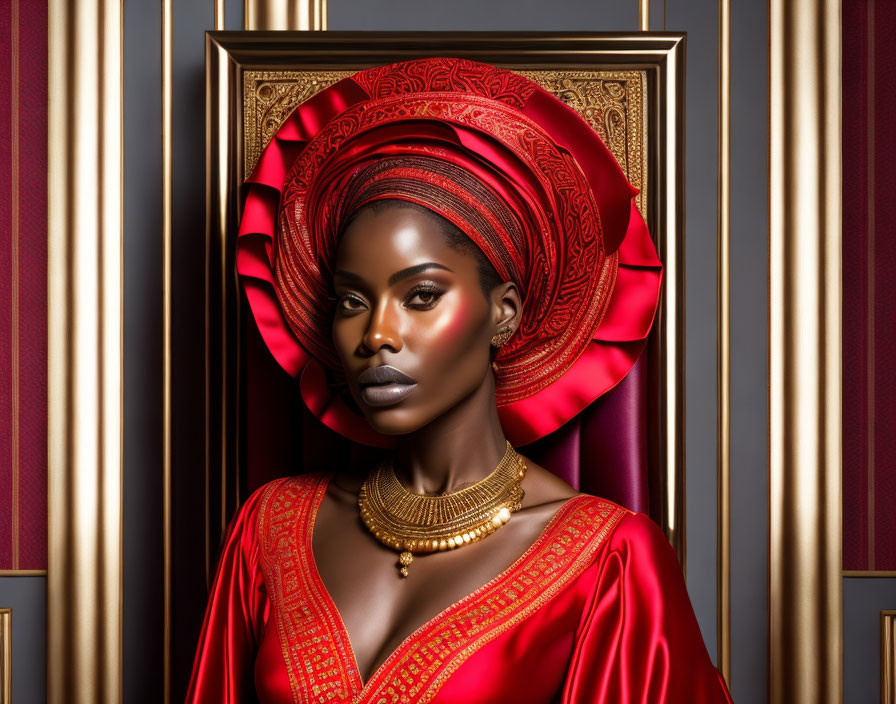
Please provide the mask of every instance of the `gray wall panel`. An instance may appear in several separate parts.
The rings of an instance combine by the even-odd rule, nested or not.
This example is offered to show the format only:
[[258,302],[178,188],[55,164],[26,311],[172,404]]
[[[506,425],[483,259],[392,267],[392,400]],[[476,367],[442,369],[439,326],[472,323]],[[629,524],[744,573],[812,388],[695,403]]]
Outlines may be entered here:
[[46,577],[11,577],[0,577],[0,608],[12,608],[11,626],[12,632],[12,701],[16,704],[40,704],[46,701]]
[[124,322],[124,551],[123,655],[124,699],[129,702],[161,701],[163,639],[159,625],[162,621],[162,540],[161,523],[162,461],[161,388],[162,354],[161,142],[161,3],[127,2],[124,15]]
[[449,2],[442,0],[329,0],[328,5],[328,29],[333,30],[511,30],[581,30],[632,31],[638,28],[637,1],[617,2],[610,0],[565,0],[549,3],[538,0],[460,0]]
[[668,0],[666,17],[668,31],[687,31],[686,122],[686,407],[686,512],[688,590],[711,657],[716,659],[716,495],[717,489],[716,270],[718,152],[717,148],[718,122],[717,62],[718,48],[718,3],[714,0]]
[[244,30],[244,8],[245,4],[244,0],[225,0],[225,25],[224,29],[229,30]]
[[732,192],[731,243],[731,352],[732,374],[731,397],[731,563],[732,693],[738,704],[765,702],[767,698],[767,475],[768,452],[767,435],[767,147],[768,143],[767,96],[767,56],[768,16],[766,3],[734,3],[731,9]]
[[[734,74],[733,209],[733,475],[734,690],[740,702],[764,700],[765,624],[765,298],[765,50],[766,3],[744,3],[733,8]],[[710,0],[652,0],[651,28],[687,31],[687,328],[687,476],[688,586],[711,656],[716,657],[716,365],[717,3]],[[214,24],[213,2],[174,3],[174,162],[175,359],[175,483],[188,473],[200,471],[191,445],[201,433],[201,401],[191,389],[202,362],[193,333],[202,323],[199,305],[191,309],[186,302],[201,300],[203,244],[204,85],[203,80],[203,32]],[[141,242],[126,245],[126,280],[143,299],[136,307],[126,299],[126,318],[145,314],[160,320],[159,258],[158,192],[148,182],[160,182],[158,127],[158,43],[157,18],[141,26],[137,16],[158,17],[158,7],[126,7],[126,76],[133,84],[126,95],[126,238],[139,231]],[[635,30],[638,23],[637,2],[545,2],[398,0],[329,0],[329,29],[448,30]],[[158,394],[155,371],[138,380],[138,370],[156,368],[155,352],[146,352],[126,370],[126,488],[126,596],[132,598],[136,575],[152,573],[128,556],[153,547],[151,537],[130,526],[131,517],[140,516],[147,530],[155,530],[153,495],[140,504],[139,481],[147,488],[159,478],[157,439],[161,432],[149,422],[143,432],[138,427],[142,412],[127,401],[128,390],[144,389],[140,396],[155,404]],[[205,594],[178,595],[197,612],[175,614],[175,682],[184,683],[194,644],[176,636],[194,631]],[[242,2],[225,0],[227,29],[242,27]],[[143,606],[126,607],[126,648],[130,648],[127,629],[156,608],[149,599],[147,612],[137,615]],[[126,326],[126,346],[152,340],[156,327],[136,333]],[[126,656],[126,682],[139,682],[137,671]],[[140,56],[144,66],[129,65],[127,56]],[[190,537],[176,525],[176,539]],[[143,134],[149,144],[131,144]]]
[[[203,450],[205,401],[204,376],[205,362],[202,334],[204,329],[205,185],[205,31],[214,28],[214,3],[210,0],[173,3],[173,135],[172,272],[173,283],[172,340],[173,349],[172,392],[173,457],[172,462],[173,504],[173,558],[174,588],[178,594],[173,620],[173,688],[175,702],[185,693],[207,597],[203,582],[204,566],[195,557],[205,553],[202,507],[186,503],[186,497],[202,496],[195,490],[204,480]],[[230,24],[234,14],[227,6],[224,20]]]
[[880,701],[880,610],[896,610],[896,578],[845,578],[843,582],[844,618],[844,704],[869,704]]

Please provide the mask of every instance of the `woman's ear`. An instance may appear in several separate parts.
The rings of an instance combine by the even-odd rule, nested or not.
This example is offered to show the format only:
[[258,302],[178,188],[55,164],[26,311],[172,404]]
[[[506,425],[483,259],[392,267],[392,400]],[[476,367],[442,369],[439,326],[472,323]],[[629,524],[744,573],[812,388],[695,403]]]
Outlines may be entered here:
[[492,312],[492,318],[495,335],[502,333],[508,337],[516,330],[520,322],[522,310],[522,301],[517,285],[512,282],[504,282],[495,287],[491,292]]

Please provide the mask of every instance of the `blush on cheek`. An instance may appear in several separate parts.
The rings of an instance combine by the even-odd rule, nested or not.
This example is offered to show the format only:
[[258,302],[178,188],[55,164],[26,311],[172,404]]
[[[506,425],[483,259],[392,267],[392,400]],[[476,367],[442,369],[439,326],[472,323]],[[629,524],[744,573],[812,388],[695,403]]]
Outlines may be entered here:
[[477,305],[467,297],[463,296],[453,301],[451,306],[445,308],[444,313],[440,318],[438,325],[434,326],[433,333],[433,340],[455,341],[464,340],[475,336],[479,331],[479,326],[482,315],[481,307]]

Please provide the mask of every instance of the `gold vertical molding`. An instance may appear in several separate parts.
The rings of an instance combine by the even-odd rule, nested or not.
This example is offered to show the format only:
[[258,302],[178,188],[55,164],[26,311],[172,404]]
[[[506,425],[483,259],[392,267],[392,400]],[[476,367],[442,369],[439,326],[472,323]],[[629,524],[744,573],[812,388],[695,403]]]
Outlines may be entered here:
[[48,292],[49,347],[48,490],[49,524],[47,673],[49,704],[110,704],[122,701],[122,280],[123,272],[122,249],[122,0],[51,0],[49,7]]
[[215,30],[220,31],[225,29],[225,0],[213,0],[214,4],[215,20]]
[[842,694],[841,465],[841,147],[840,0],[772,0],[770,6],[769,306],[769,644],[768,652],[770,703],[813,704],[840,703]]
[[718,156],[719,162],[718,187],[717,298],[717,315],[718,337],[717,345],[718,405],[717,550],[718,583],[717,588],[717,661],[720,672],[730,687],[731,620],[730,615],[730,334],[730,194],[730,135],[731,131],[730,58],[730,0],[719,0],[718,53]]
[[12,656],[11,627],[11,623],[12,609],[6,608],[0,609],[0,704],[12,704],[11,675]]
[[19,247],[20,243],[19,174],[19,79],[19,0],[11,0],[10,34],[11,70],[10,132],[11,190],[11,253],[11,291],[10,295],[11,329],[10,351],[11,363],[11,436],[10,440],[11,468],[11,568],[16,571],[19,566],[19,493],[20,471],[20,375],[19,352],[20,333],[19,320]]
[[172,477],[172,327],[171,323],[172,301],[172,147],[173,83],[172,44],[173,35],[172,14],[172,0],[162,0],[161,50],[162,162],[162,340],[163,358],[162,383],[163,465],[162,469],[163,495],[163,695],[166,704],[170,701],[171,692],[172,610]]
[[245,29],[250,30],[327,30],[327,0],[244,0]]
[[650,31],[650,26],[649,16],[650,12],[650,0],[638,0],[639,22],[639,31]]
[[880,618],[881,630],[880,634],[881,642],[880,683],[880,698],[881,704],[896,704],[896,610],[886,610],[880,612]]

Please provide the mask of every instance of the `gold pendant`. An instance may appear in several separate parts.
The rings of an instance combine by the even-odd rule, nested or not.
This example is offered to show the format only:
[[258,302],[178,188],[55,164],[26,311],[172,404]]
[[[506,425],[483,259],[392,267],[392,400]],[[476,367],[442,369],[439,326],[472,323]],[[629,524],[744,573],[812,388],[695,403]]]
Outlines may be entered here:
[[413,562],[413,554],[408,551],[400,552],[399,559],[399,565],[400,563],[399,573],[402,578],[407,578],[409,574],[408,566]]

